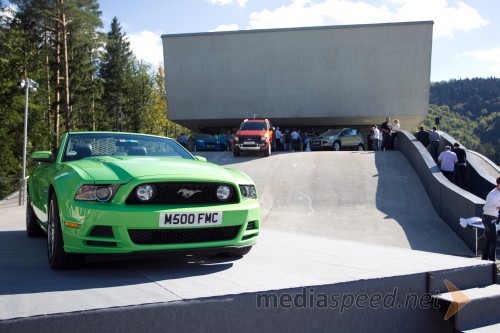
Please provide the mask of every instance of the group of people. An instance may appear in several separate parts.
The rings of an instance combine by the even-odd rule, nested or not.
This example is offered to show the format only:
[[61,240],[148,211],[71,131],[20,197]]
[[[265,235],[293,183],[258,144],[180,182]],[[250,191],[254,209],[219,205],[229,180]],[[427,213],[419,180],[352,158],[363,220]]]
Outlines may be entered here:
[[[421,142],[429,151],[434,160],[440,165],[440,169],[444,176],[452,182],[461,187],[466,189],[466,171],[467,163],[466,152],[457,142],[453,144],[453,147],[449,146],[445,146],[445,150],[438,154],[439,147],[441,138],[435,126],[429,133],[423,127],[420,128],[416,135],[417,140]],[[483,215],[482,219],[485,230],[485,234],[486,242],[483,249],[482,258],[484,260],[496,261],[497,237],[497,233],[496,224],[500,223],[500,177],[496,178],[496,187],[488,193],[485,204],[483,207]]]
[[400,123],[398,119],[394,119],[393,124],[391,124],[390,116],[385,118],[387,119],[379,126],[375,125],[372,126],[369,133],[367,137],[367,146],[368,150],[379,151],[394,150],[394,143],[398,133],[400,129]]
[[231,131],[228,131],[227,134],[222,133],[221,135],[220,133],[219,139],[221,146],[221,151],[232,151],[232,147],[233,137]]
[[422,145],[428,149],[435,162],[438,163],[442,172],[450,181],[455,183],[458,186],[462,188],[466,188],[466,171],[467,163],[465,150],[461,148],[458,142],[454,143],[453,146],[446,146],[444,151],[440,153],[438,152],[441,138],[436,127],[433,127],[432,131],[427,132],[422,125],[416,135],[417,140],[422,143]]
[[[309,142],[309,136],[308,132],[301,133],[301,131],[297,129],[292,130],[291,133],[287,128],[283,134],[278,126],[275,131],[275,137],[276,151],[310,151]],[[313,135],[314,136],[318,135],[315,132]]]
[[438,161],[438,150],[439,148],[440,136],[438,132],[436,127],[432,127],[432,131],[429,132],[425,130],[423,126],[422,125],[416,135],[417,140],[421,142],[429,151],[431,155],[436,162]]

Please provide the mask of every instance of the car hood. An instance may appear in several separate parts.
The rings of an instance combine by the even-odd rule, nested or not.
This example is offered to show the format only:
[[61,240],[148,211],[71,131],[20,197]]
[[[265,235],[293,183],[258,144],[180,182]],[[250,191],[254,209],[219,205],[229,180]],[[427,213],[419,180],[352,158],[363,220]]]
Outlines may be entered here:
[[114,182],[125,183],[137,177],[169,179],[190,179],[201,180],[205,179],[218,180],[229,180],[236,181],[229,170],[208,162],[176,158],[154,157],[145,157],[108,156],[104,157],[93,157],[71,162],[72,166],[82,170],[93,180],[97,182]]
[[197,139],[194,141],[198,141],[212,143],[216,143],[220,140],[212,139]]
[[312,140],[322,140],[326,138],[335,138],[339,135],[335,135],[331,136],[318,136],[311,139]]

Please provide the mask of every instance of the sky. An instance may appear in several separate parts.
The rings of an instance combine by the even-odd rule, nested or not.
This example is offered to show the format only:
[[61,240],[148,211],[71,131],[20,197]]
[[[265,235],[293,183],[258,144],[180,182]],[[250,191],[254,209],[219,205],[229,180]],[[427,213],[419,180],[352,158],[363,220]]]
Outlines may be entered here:
[[136,57],[156,67],[163,64],[163,55],[161,35],[219,31],[250,30],[257,29],[324,26],[419,21],[434,21],[431,69],[431,82],[446,81],[453,79],[500,77],[500,0],[305,0],[109,0],[99,0],[105,32],[109,31],[112,18],[116,16],[128,40]]

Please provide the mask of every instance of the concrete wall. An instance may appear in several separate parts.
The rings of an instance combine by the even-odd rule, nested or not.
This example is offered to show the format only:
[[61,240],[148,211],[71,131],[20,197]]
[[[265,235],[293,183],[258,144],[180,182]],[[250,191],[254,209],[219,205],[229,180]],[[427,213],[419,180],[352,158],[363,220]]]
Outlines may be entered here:
[[200,126],[216,126],[239,125],[242,119],[255,116],[269,118],[282,126],[305,125],[364,125],[379,124],[387,116],[397,117],[408,130],[414,127],[427,115],[428,109],[433,22],[400,23],[304,28],[242,31],[171,35],[162,35],[169,119],[196,130]]
[[[396,149],[402,152],[413,166],[421,181],[434,207],[439,215],[448,225],[468,246],[477,255],[482,248],[482,243],[478,240],[481,233],[474,229],[461,227],[459,223],[459,218],[467,218],[477,216],[482,218],[482,211],[485,201],[481,198],[453,184],[444,176],[426,148],[416,139],[414,135],[406,131],[401,131],[398,135],[396,142]],[[441,133],[442,137],[440,151],[451,141],[456,142],[449,137],[450,141]],[[494,187],[490,186],[490,190]]]

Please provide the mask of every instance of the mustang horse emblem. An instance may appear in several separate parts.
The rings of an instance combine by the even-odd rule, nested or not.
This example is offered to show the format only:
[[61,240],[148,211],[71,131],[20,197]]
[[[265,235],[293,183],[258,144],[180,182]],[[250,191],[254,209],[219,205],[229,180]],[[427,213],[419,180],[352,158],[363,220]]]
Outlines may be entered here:
[[195,194],[197,193],[201,193],[203,191],[199,190],[190,190],[183,188],[178,191],[177,194],[181,194],[183,198],[189,198]]

